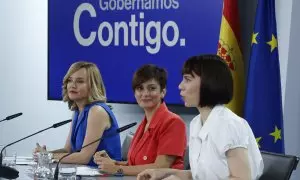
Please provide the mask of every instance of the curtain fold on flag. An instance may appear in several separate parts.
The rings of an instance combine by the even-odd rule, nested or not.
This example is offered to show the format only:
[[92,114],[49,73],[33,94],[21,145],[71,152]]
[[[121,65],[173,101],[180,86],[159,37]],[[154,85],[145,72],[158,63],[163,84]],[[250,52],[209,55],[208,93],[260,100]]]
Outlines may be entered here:
[[252,38],[252,43],[251,56],[249,61],[246,93],[245,102],[244,116],[251,126],[261,150],[282,153],[284,152],[283,133],[283,125],[282,104],[281,87],[280,68],[279,63],[276,25],[275,12],[275,0],[258,0],[258,3],[256,13],[255,25]]
[[218,46],[218,50],[217,54],[226,62],[230,69],[233,77],[234,83],[234,87],[233,98],[231,102],[226,106],[232,110],[232,111],[241,116],[242,115],[244,95],[244,64],[240,47],[240,28],[239,21],[238,4],[237,0],[223,0],[223,12],[221,25],[220,32],[220,36]]

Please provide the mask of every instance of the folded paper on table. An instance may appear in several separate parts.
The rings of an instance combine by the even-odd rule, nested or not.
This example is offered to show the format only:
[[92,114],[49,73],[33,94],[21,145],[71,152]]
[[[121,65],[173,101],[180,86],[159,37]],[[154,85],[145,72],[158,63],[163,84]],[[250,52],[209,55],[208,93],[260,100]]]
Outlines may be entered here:
[[76,175],[81,176],[99,176],[104,175],[101,172],[100,173],[98,168],[93,168],[86,166],[79,166],[81,167],[77,167]]

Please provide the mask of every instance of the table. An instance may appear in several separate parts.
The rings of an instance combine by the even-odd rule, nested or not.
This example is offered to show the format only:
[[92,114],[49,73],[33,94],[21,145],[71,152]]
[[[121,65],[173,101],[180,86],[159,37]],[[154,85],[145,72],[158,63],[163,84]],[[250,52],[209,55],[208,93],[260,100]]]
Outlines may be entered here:
[[[125,176],[121,177],[111,176],[96,176],[92,177],[78,177],[78,180],[136,180],[136,176]],[[16,168],[19,172],[19,178],[17,179],[24,180],[32,180],[34,179],[33,176],[31,169],[31,166],[27,165],[17,165]]]

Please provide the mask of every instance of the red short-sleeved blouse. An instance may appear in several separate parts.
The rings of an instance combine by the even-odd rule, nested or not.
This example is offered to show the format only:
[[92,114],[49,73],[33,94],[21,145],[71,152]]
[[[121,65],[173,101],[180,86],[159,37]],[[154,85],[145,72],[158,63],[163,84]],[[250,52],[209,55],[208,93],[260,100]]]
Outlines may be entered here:
[[149,164],[154,163],[158,155],[167,155],[178,156],[170,168],[183,169],[184,165],[183,159],[187,141],[186,134],[186,129],[185,124],[181,118],[177,115],[169,111],[165,103],[162,103],[155,113],[151,121],[147,131],[144,133],[145,126],[147,123],[146,117],[139,126],[135,134],[129,149],[128,154],[128,165],[138,165]]

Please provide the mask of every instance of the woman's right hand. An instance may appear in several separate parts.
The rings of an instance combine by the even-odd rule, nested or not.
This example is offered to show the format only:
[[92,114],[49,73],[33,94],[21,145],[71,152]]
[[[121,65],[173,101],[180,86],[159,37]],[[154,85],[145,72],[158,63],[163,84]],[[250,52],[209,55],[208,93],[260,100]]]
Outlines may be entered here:
[[169,176],[170,175],[169,172],[162,169],[148,169],[138,174],[137,179],[138,180],[160,180],[165,178]]
[[46,151],[46,146],[45,145],[41,146],[40,147],[39,143],[36,143],[36,148],[34,149],[34,153],[41,152],[46,152],[47,150]]
[[39,143],[36,143],[36,147],[33,151],[33,157],[34,161],[37,161],[37,153],[40,152],[47,152],[47,150],[45,145],[41,146],[40,147]]
[[99,165],[100,163],[109,164],[115,164],[116,161],[110,158],[106,151],[104,150],[100,151],[99,151],[95,153],[93,157],[94,157],[94,162]]

